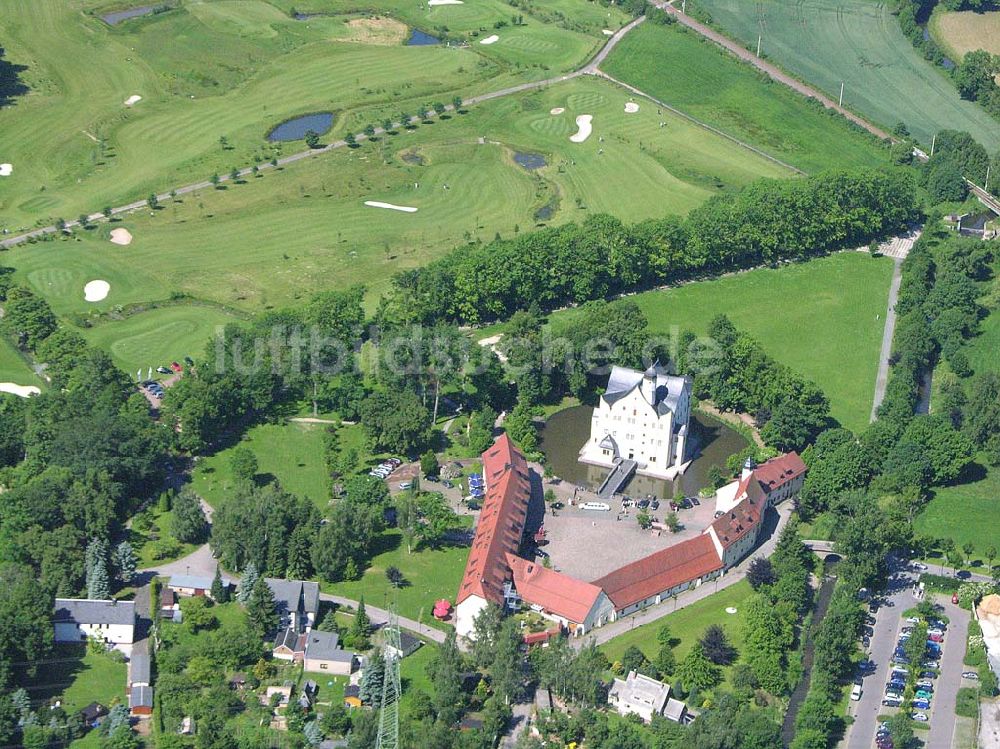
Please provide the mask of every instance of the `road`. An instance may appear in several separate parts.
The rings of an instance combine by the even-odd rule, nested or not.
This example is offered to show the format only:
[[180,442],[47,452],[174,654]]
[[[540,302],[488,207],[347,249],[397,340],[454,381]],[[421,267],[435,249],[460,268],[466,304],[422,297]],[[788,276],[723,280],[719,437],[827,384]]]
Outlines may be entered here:
[[896,318],[896,305],[901,282],[901,268],[903,260],[898,258],[894,260],[893,274],[890,286],[877,376],[870,421],[875,422],[878,409],[884,399],[888,378]]
[[[630,30],[646,19],[641,15],[612,35],[593,58],[580,68],[567,74],[538,81],[530,82],[471,97],[463,101],[463,106],[469,106],[518,93],[542,88],[587,74],[592,74]],[[348,146],[346,140],[339,140],[316,149],[310,149],[277,159],[275,167],[268,163],[257,165],[260,171],[282,167],[300,160],[321,155]],[[177,196],[215,187],[212,181],[204,180],[167,191],[156,195],[161,204]],[[0,240],[0,248],[8,248],[26,241],[33,237],[39,237],[59,231],[56,226],[51,225]],[[139,200],[128,204],[111,208],[111,215],[116,216],[147,207],[147,200]],[[253,175],[252,166],[238,171],[237,180]],[[88,222],[98,222],[106,219],[103,213],[93,213],[88,216]],[[219,185],[231,180],[229,174],[220,174],[218,179]],[[361,143],[369,138],[363,132],[355,135],[356,142]],[[78,226],[80,221],[66,221],[66,229]],[[374,136],[385,134],[385,130],[377,126]],[[455,110],[454,105],[446,105],[445,111],[450,112]],[[419,122],[422,117],[412,117],[409,122]],[[405,123],[395,122],[392,129],[400,127]],[[427,117],[436,116],[434,112],[428,112]]]
[[952,603],[950,597],[940,595],[937,599],[944,607],[944,613],[949,619],[949,625],[942,645],[941,668],[941,676],[936,680],[934,697],[930,714],[930,730],[927,747],[955,747],[954,736],[956,724],[955,708],[957,692],[963,685],[961,674],[965,667],[963,663],[971,613]]
[[755,55],[738,43],[681,12],[665,0],[651,0],[653,4],[671,14],[682,24],[728,50],[741,59],[767,74],[770,78],[791,88],[803,95],[820,101],[825,107],[835,110],[851,121],[880,138],[885,139],[892,139],[888,133],[843,107],[816,89],[789,75],[776,66]]
[[768,539],[742,562],[717,580],[683,592],[673,601],[665,602],[645,609],[597,629],[591,635],[571,641],[573,645],[578,649],[591,642],[600,645],[639,626],[654,622],[708,597],[737,583],[745,578],[747,569],[753,558],[760,556],[771,556],[781,531],[787,522],[793,508],[791,502],[785,502],[778,510],[778,519]]

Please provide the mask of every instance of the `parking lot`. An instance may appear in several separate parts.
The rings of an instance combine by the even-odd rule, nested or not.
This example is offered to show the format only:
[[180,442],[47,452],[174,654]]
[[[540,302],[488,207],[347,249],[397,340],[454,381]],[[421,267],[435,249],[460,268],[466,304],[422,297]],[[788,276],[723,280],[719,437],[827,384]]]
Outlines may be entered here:
[[852,702],[849,712],[855,717],[846,741],[847,749],[869,749],[877,745],[878,716],[894,714],[899,708],[883,704],[888,692],[893,691],[906,676],[905,672],[912,669],[925,687],[925,701],[911,711],[925,716],[929,732],[917,731],[927,747],[951,747],[955,728],[955,698],[959,687],[974,684],[963,680],[962,674],[969,613],[952,604],[949,598],[942,596],[933,599],[948,622],[941,633],[932,635],[939,652],[927,655],[928,663],[893,663],[894,658],[903,653],[898,649],[916,623],[904,621],[903,612],[915,606],[919,600],[914,590],[919,574],[899,565],[894,571],[886,594],[875,612],[868,649],[868,659],[874,666],[861,677],[862,691],[860,700]]

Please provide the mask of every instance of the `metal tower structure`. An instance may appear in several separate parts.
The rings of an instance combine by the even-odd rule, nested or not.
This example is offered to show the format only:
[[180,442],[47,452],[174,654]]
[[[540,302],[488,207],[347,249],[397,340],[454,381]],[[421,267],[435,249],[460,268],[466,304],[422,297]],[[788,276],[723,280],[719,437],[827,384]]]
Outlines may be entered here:
[[381,701],[376,749],[399,749],[399,702],[401,690],[400,683],[399,658],[401,654],[400,635],[396,607],[394,602],[389,610],[390,614],[389,622],[383,631],[384,669],[383,688]]

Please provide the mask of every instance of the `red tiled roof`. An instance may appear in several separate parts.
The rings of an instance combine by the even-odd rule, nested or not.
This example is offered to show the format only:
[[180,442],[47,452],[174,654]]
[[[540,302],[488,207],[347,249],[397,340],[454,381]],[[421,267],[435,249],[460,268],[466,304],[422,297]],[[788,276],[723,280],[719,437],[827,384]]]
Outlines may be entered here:
[[527,463],[523,455],[513,444],[506,434],[502,434],[490,448],[482,454],[483,470],[487,488],[463,578],[457,595],[456,606],[473,594],[498,604],[503,604],[503,584],[510,576],[505,554],[516,553],[520,545],[531,491]]
[[581,581],[512,554],[507,554],[507,563],[512,571],[514,585],[521,598],[528,602],[542,607],[547,611],[578,624],[583,623],[590,612],[602,591],[598,586]]
[[622,609],[686,582],[695,580],[723,567],[710,536],[701,535],[657,552],[612,572],[592,583],[603,589],[618,610]]
[[806,472],[807,468],[797,452],[790,452],[767,461],[754,470],[753,475],[762,485],[767,492],[773,491]]
[[745,480],[746,488],[741,484],[738,490],[737,497],[743,491],[747,492],[745,498],[729,511],[713,521],[711,527],[715,532],[723,548],[727,548],[741,539],[757,526],[761,519],[763,509],[766,505],[765,494],[759,483],[751,480]]

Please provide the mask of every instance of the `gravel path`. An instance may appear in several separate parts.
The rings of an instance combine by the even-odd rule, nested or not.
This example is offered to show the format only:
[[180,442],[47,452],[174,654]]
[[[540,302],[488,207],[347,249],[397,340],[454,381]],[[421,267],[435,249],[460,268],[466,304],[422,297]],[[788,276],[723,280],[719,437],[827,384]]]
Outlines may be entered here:
[[896,321],[896,305],[901,282],[901,268],[903,260],[897,257],[894,261],[894,269],[889,291],[887,308],[873,403],[870,420],[874,422],[876,418],[878,409],[884,398],[888,379],[893,338]]

